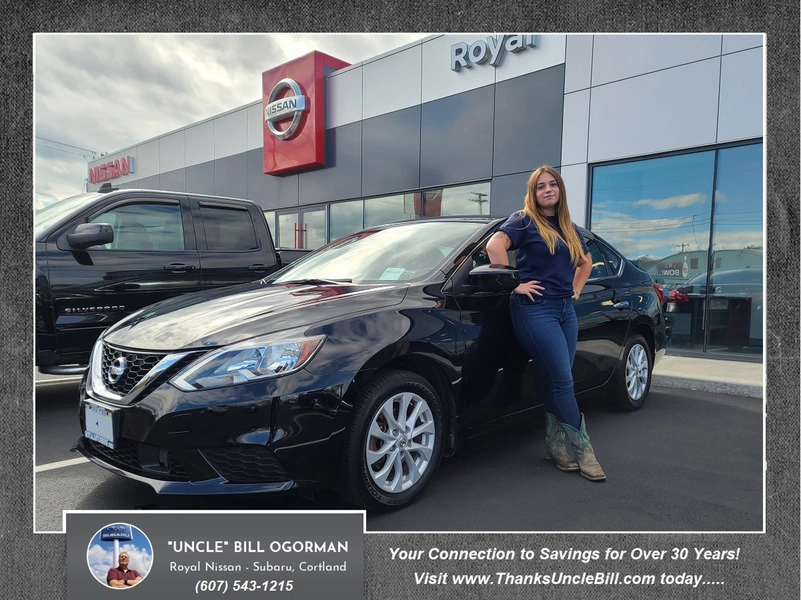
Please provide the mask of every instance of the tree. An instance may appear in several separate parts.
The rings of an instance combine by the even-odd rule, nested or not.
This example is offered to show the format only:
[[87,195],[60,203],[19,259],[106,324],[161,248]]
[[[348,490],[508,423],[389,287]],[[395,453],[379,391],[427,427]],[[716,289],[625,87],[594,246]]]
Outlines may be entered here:
[[661,259],[648,255],[643,255],[636,258],[635,260],[643,270],[647,270],[655,264]]

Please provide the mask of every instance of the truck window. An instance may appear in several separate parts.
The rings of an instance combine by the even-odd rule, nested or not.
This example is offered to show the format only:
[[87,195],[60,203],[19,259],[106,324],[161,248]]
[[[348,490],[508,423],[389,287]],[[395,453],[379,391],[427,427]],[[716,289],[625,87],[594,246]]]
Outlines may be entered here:
[[255,250],[259,248],[254,225],[248,210],[244,209],[205,205],[201,203],[200,208],[204,231],[208,250],[221,251],[236,251]]
[[185,250],[183,226],[180,206],[175,204],[133,203],[115,207],[90,219],[91,222],[106,223],[110,224],[114,232],[114,242],[101,246],[94,246],[92,250],[145,250],[164,251]]

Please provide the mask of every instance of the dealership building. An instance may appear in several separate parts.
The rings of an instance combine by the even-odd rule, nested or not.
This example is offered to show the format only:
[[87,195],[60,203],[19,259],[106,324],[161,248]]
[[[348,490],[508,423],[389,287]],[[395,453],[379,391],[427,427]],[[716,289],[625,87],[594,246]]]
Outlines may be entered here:
[[[252,199],[264,209],[278,248],[312,249],[361,228],[383,223],[448,215],[508,215],[522,207],[528,176],[540,164],[556,166],[565,180],[572,219],[601,236],[664,284],[677,333],[668,349],[736,357],[762,357],[764,216],[765,40],[761,34],[670,35],[470,35],[433,35],[354,65],[316,51],[262,73],[262,99],[110,154],[89,163],[88,186],[91,191],[107,181],[118,187],[206,193]],[[700,277],[705,284],[692,293],[681,284]],[[748,286],[738,286],[738,268],[747,274]],[[742,331],[735,340],[722,334],[723,329]],[[716,285],[717,276],[735,284]]]

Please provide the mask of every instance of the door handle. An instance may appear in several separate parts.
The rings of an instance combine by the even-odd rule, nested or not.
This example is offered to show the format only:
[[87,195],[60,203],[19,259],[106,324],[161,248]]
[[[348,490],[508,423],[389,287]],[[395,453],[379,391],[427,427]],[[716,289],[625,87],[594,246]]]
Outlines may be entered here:
[[248,270],[257,271],[266,270],[266,266],[263,264],[253,264],[249,266],[248,265]]
[[612,307],[622,310],[626,308],[629,308],[630,304],[628,301],[619,301],[621,302],[614,303]]
[[191,271],[195,270],[195,266],[191,265],[172,263],[174,264],[165,265],[163,270],[174,271]]

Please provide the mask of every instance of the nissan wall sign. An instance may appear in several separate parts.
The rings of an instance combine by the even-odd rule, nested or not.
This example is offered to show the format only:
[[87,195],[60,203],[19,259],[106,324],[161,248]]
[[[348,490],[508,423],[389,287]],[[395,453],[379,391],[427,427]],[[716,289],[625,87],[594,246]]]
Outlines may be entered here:
[[135,172],[134,156],[127,156],[90,168],[89,169],[89,183],[99,183],[131,174]]
[[[275,85],[270,93],[265,111],[265,121],[271,134],[278,140],[286,140],[292,138],[299,129],[304,112],[308,110],[307,98],[303,94],[297,82],[289,78],[284,78]],[[291,119],[289,126],[284,130],[277,128],[276,123]],[[278,99],[278,95],[286,89],[290,90],[291,95]]]
[[325,165],[325,125],[326,75],[350,65],[345,62],[320,52],[315,51],[262,73],[263,115],[263,173],[273,175],[285,174]]
[[450,67],[452,71],[459,72],[462,67],[471,68],[475,65],[488,64],[493,67],[499,67],[506,53],[518,53],[527,49],[537,47],[537,35],[526,35],[507,35],[489,36],[484,40],[479,40],[469,45],[465,43],[459,43],[451,45]]

